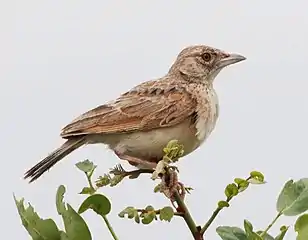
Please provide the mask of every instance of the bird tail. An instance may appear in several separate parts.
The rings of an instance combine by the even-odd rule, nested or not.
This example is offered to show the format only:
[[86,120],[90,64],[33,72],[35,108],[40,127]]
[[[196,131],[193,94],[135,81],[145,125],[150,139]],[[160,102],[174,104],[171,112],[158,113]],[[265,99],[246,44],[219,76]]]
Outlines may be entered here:
[[80,147],[84,144],[86,143],[86,141],[84,137],[77,137],[79,138],[75,138],[69,139],[61,146],[57,149],[51,153],[45,158],[38,163],[26,172],[24,177],[25,179],[30,177],[31,178],[29,182],[31,183],[32,182],[39,178],[39,177],[53,166],[62,159],[73,151]]

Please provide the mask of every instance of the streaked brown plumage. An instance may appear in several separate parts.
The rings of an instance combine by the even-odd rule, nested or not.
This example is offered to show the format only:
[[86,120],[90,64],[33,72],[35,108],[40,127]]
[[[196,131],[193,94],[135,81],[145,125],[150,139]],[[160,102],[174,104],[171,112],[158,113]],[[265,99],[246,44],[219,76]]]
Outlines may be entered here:
[[215,126],[218,115],[218,101],[216,93],[213,88],[213,81],[222,68],[245,59],[242,55],[230,54],[214,48],[202,45],[188,47],[181,51],[173,65],[164,77],[142,83],[125,93],[115,100],[86,112],[62,129],[61,136],[67,140],[63,145],[25,173],[25,178],[31,178],[30,182],[34,181],[61,159],[82,145],[100,143],[108,145],[121,159],[126,160],[139,167],[155,167],[156,163],[161,159],[163,147],[172,139],[177,139],[184,145],[185,154],[188,154],[200,146],[212,131]]

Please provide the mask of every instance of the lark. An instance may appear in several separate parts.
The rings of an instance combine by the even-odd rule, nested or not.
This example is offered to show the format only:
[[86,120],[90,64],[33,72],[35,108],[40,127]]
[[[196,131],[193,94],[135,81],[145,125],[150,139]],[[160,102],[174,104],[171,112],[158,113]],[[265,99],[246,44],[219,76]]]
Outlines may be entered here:
[[112,101],[97,107],[81,115],[63,128],[60,135],[66,140],[63,145],[51,153],[25,173],[25,178],[30,178],[30,182],[34,181],[58,162],[76,149],[84,145],[101,143],[106,145],[120,158],[139,168],[154,168],[163,156],[163,149],[169,141],[175,139],[184,145],[184,155],[191,153],[199,147],[208,137],[215,127],[219,112],[219,105],[217,95],[213,87],[214,80],[221,70],[229,65],[245,60],[246,58],[238,54],[230,53],[206,45],[196,45],[187,47],[181,51],[167,73],[163,77],[141,83]]

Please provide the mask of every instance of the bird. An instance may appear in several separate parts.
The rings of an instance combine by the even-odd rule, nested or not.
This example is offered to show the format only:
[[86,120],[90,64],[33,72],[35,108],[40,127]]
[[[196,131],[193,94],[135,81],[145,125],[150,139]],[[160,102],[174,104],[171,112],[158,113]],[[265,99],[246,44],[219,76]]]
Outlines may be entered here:
[[213,82],[222,69],[232,64],[245,60],[247,58],[239,54],[226,52],[220,49],[204,45],[190,45],[181,50],[165,75],[159,78],[143,82],[135,86],[115,99],[88,111],[76,118],[62,129],[60,136],[67,141],[27,171],[24,176],[31,183],[37,179],[57,163],[72,152],[84,145],[93,144],[104,144],[116,154],[119,159],[128,161],[128,163],[140,169],[145,168],[154,168],[163,156],[163,149],[168,142],[175,139],[184,146],[184,156],[196,150],[208,137],[215,127],[219,113],[219,105],[218,98],[213,86]]

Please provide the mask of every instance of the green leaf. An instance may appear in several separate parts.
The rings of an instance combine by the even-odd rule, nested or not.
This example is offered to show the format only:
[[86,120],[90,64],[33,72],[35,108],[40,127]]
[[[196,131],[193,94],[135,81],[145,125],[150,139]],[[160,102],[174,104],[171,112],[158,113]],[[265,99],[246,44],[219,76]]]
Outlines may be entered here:
[[244,179],[240,178],[236,178],[235,177],[234,182],[239,185],[244,182],[248,182]]
[[41,219],[30,204],[26,209],[24,206],[24,198],[19,201],[14,197],[15,203],[17,207],[23,226],[25,227],[32,239],[37,240],[60,240],[60,233],[58,228],[55,223],[52,219]]
[[174,213],[173,208],[168,206],[169,207],[165,207],[160,210],[160,220],[164,220],[170,222],[174,215]]
[[221,226],[217,228],[216,231],[221,238],[221,239],[226,240],[248,240],[248,239],[245,232],[241,229],[237,227]]
[[88,160],[84,160],[86,161],[79,162],[75,164],[78,169],[86,173],[89,173],[95,169],[97,167],[93,164],[94,163]]
[[251,232],[253,231],[253,226],[252,225],[248,220],[244,220],[244,228],[247,234],[248,231]]
[[118,215],[119,217],[124,218],[126,214],[127,216],[128,214],[128,218],[132,218],[135,217],[135,213],[138,213],[136,209],[133,207],[126,207],[125,209],[121,211]]
[[65,229],[67,236],[69,239],[80,240],[90,240],[92,239],[91,234],[89,230],[87,225],[83,219],[69,204],[64,205],[66,204],[63,202],[63,197],[65,192],[65,188],[62,184],[58,189],[56,197],[57,212],[58,210],[59,215],[61,215],[64,223]]
[[226,201],[219,201],[218,203],[218,207],[222,209],[222,208],[227,207],[229,207],[230,206],[228,202]]
[[63,218],[64,223],[66,232],[69,238],[69,239],[80,240],[90,240],[92,239],[91,234],[89,230],[87,225],[81,216],[68,204],[67,205],[67,211]]
[[128,211],[127,215],[129,219],[133,219],[136,215],[137,212],[138,214],[137,210],[129,212]]
[[235,178],[234,181],[238,186],[239,193],[240,192],[241,192],[248,188],[249,184],[250,183],[246,180],[241,178]]
[[63,200],[65,191],[65,187],[62,185],[60,185],[57,191],[56,198],[56,205],[59,216],[60,215],[66,212],[66,208],[64,203]]
[[228,184],[226,188],[225,189],[225,194],[227,198],[230,198],[236,196],[238,194],[238,190],[237,186],[233,183],[232,184]]
[[294,228],[298,235],[297,236],[297,240],[307,240],[308,238],[308,214],[304,214],[300,216],[296,221]]
[[149,224],[154,220],[155,216],[154,216],[151,214],[146,214],[144,215],[143,216],[143,217],[141,221],[142,223],[146,225]]
[[162,185],[160,182],[159,184],[155,186],[154,191],[154,193],[161,192],[162,186]]
[[116,175],[110,179],[110,186],[113,187],[120,183],[124,178],[126,176],[122,174],[123,175]]
[[145,208],[145,212],[141,213],[140,216],[142,218],[141,222],[144,224],[149,224],[156,218],[156,214],[155,209],[151,206],[150,205]]
[[275,238],[275,240],[283,240],[284,236],[285,236],[287,231],[289,227],[283,226],[280,228],[280,231],[279,236],[278,234]]
[[135,217],[134,218],[135,222],[139,224],[140,222],[140,218],[137,211],[135,213]]
[[165,157],[167,157],[174,162],[184,154],[184,146],[181,144],[179,144],[178,140],[170,140],[167,145],[163,150],[164,154],[165,152]]
[[[155,219],[157,219],[156,214],[156,212],[152,206],[148,206],[140,213],[142,214],[138,215],[138,210],[133,207],[127,207],[118,214],[119,217],[124,218],[126,214],[129,219],[134,219],[136,223],[140,223],[140,217],[143,224],[148,224],[152,222]],[[164,214],[164,217],[167,219],[160,219],[163,220],[167,220],[168,218],[168,209],[164,209],[166,210]]]
[[262,240],[262,239],[258,234],[253,231],[253,227],[251,223],[248,220],[244,220],[244,226],[247,237],[247,240]]
[[145,209],[145,211],[150,212],[155,211],[154,207],[150,205],[148,205]]
[[264,175],[260,172],[256,171],[252,171],[250,174],[250,178],[255,180],[260,183],[264,183]]
[[61,240],[69,240],[69,238],[67,234],[65,232],[61,231],[60,232]]
[[260,181],[256,179],[252,178],[248,180],[248,183],[258,185],[267,183],[264,181]]
[[275,240],[274,237],[273,237],[267,233],[263,236],[263,238],[261,239],[266,240]]
[[289,180],[284,186],[278,198],[276,206],[277,211],[282,213],[287,216],[295,216],[304,212],[308,209],[308,178],[303,178],[296,182],[292,181],[294,180]]
[[99,194],[95,194],[90,196],[86,199],[84,201],[80,206],[78,212],[80,214],[84,212],[89,209],[91,209],[98,214],[102,216],[107,215],[111,210],[111,204],[109,200],[106,196]]
[[[263,240],[275,240],[274,237],[273,237],[267,233],[263,236]],[[264,232],[261,230],[256,232],[259,236],[260,235]]]
[[78,194],[90,194],[90,195],[94,193],[95,193],[95,189],[88,187],[84,187],[80,193]]
[[99,176],[99,178],[96,182],[96,186],[99,187],[101,187],[109,185],[111,181],[111,178],[109,174],[104,174],[104,176]]

